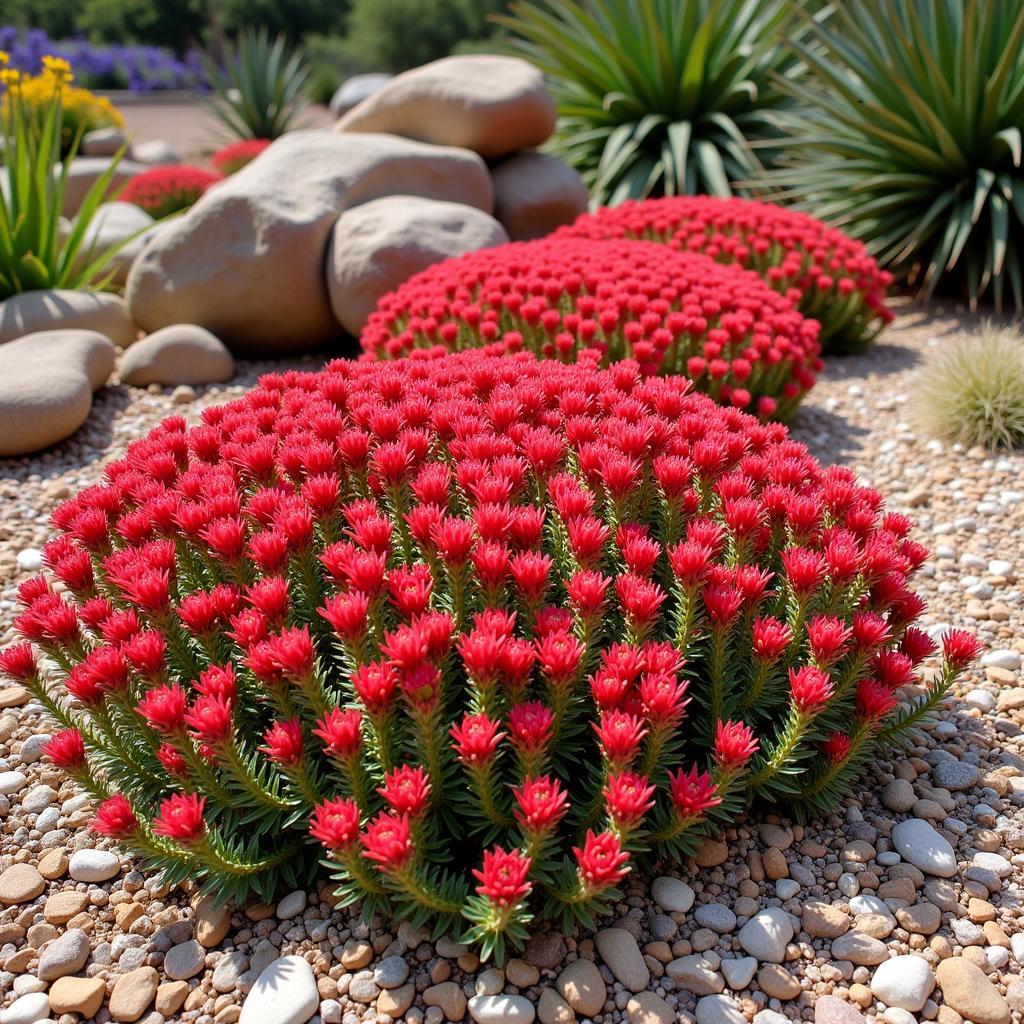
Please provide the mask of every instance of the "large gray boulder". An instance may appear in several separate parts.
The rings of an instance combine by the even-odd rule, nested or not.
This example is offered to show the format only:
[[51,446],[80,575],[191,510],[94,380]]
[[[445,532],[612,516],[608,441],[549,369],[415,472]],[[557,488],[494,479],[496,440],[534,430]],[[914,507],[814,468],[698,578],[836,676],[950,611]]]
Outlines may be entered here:
[[100,332],[121,347],[126,347],[136,340],[138,331],[122,298],[116,294],[65,289],[26,291],[0,303],[0,345],[39,331],[51,331],[69,328]]
[[542,143],[554,132],[555,108],[540,71],[528,62],[511,56],[467,55],[446,57],[398,75],[341,118],[335,130],[346,132],[386,132],[430,143],[468,148],[491,160]]
[[43,449],[68,437],[84,423],[91,409],[93,392],[105,384],[113,370],[116,351],[111,341],[98,332],[85,330],[55,330],[35,333],[0,346],[0,457],[22,455]]
[[182,321],[197,324],[212,332],[233,351],[260,355],[305,352],[331,340],[341,331],[332,311],[324,273],[325,251],[334,223],[343,211],[385,195],[400,193],[460,202],[490,213],[493,199],[490,177],[481,158],[468,150],[430,146],[383,134],[343,135],[330,131],[295,131],[278,140],[247,166],[204,195],[189,212],[148,243],[129,273],[126,296],[135,321],[148,332]]
[[545,236],[561,226],[571,223],[588,208],[588,190],[579,174],[556,157],[536,152],[525,152],[514,155],[491,168],[495,192],[495,216],[504,226],[513,241],[525,241]]
[[381,198],[346,211],[337,221],[328,251],[327,280],[332,308],[339,322],[351,333],[358,335],[380,298],[414,274],[443,259],[508,241],[508,236],[500,224],[488,214],[468,205],[403,195]]

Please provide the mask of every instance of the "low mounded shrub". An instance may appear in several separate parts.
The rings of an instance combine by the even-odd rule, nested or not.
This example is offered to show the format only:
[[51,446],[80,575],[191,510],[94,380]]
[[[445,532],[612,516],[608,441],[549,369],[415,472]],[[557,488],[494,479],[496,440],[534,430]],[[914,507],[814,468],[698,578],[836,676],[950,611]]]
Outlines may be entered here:
[[930,354],[922,370],[913,404],[914,413],[922,428],[931,435],[968,446],[982,445],[991,449],[1024,445],[1024,337],[1020,329],[986,324],[978,336],[964,336],[937,353]]
[[138,206],[157,219],[188,209],[213,185],[223,179],[221,174],[197,166],[183,165],[158,166],[142,172],[131,179],[119,195],[120,200]]
[[700,834],[757,799],[813,810],[833,807],[877,747],[884,751],[933,709],[979,645],[969,634],[947,634],[942,669],[911,697],[899,693],[935,645],[911,624],[923,607],[908,582],[927,552],[906,536],[911,525],[843,467],[824,469],[781,427],[717,405],[678,378],[645,377],[631,360],[612,367],[470,353],[389,363],[332,362],[321,374],[272,373],[243,399],[205,410],[197,427],[171,417],[105,469],[106,479],[59,507],[44,558],[63,595],[43,575],[22,583],[17,629],[49,659],[44,666],[29,642],[6,649],[0,667],[28,687],[62,726],[47,753],[101,802],[94,825],[176,881],[196,877],[220,899],[310,882],[319,842],[336,872],[342,901],[449,930],[501,957],[506,940],[518,945],[533,914],[589,923],[604,910],[637,858],[685,853]]
[[226,176],[233,174],[249,163],[262,153],[270,144],[270,140],[264,139],[243,139],[222,148],[213,154],[211,159],[214,166],[219,173]]
[[528,350],[544,357],[572,361],[591,351],[606,362],[636,358],[643,374],[682,373],[719,402],[756,411],[762,418],[786,418],[794,411],[820,369],[817,323],[801,316],[788,299],[769,288],[754,274],[693,254],[675,253],[648,242],[620,241],[600,244],[568,238],[502,245],[463,255],[426,268],[381,300],[361,335],[362,348],[373,358],[397,358],[423,348],[450,351],[484,346],[491,354]]
[[820,341],[825,352],[860,350],[866,347],[893,317],[885,304],[885,294],[893,276],[879,269],[862,244],[805,213],[772,204],[737,198],[727,199],[699,196],[633,201],[580,216],[575,223],[559,230],[558,236],[588,238],[631,238],[664,243],[678,251],[702,253],[724,264],[737,264],[756,272],[776,290],[790,296],[804,315],[818,320],[821,325]]

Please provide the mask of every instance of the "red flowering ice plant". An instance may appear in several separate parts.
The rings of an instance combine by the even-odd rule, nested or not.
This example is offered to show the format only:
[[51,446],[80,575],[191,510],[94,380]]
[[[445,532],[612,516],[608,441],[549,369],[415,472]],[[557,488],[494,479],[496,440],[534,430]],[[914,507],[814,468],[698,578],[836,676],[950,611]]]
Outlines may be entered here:
[[269,139],[243,139],[225,146],[213,153],[211,160],[217,171],[226,176],[233,174],[249,163],[262,153],[271,144]]
[[682,196],[627,202],[580,216],[574,223],[558,230],[555,237],[596,239],[638,239],[664,243],[676,251],[704,254],[724,264],[735,264],[757,272],[775,289],[790,296],[803,314],[821,322],[820,341],[825,352],[855,351],[865,348],[893,317],[885,303],[885,293],[893,279],[890,273],[880,269],[861,243],[807,214],[783,206],[736,197]]
[[96,797],[96,830],[129,846],[173,881],[199,876],[222,899],[309,881],[320,845],[337,872],[342,901],[455,930],[490,954],[522,942],[533,913],[589,922],[605,910],[638,857],[682,854],[719,818],[732,819],[752,797],[815,809],[833,806],[875,749],[925,717],[977,650],[976,640],[955,631],[945,638],[942,671],[921,690],[903,691],[934,646],[912,623],[922,609],[907,581],[926,556],[903,516],[883,513],[881,497],[843,468],[823,469],[785,430],[691,392],[681,378],[645,376],[632,360],[602,370],[589,355],[574,363],[472,352],[391,362],[333,362],[322,372],[269,374],[243,399],[204,411],[200,426],[169,418],[52,516],[59,533],[44,549],[48,573],[21,584],[17,627],[27,641],[2,652],[0,668],[30,690],[60,725],[47,754]]
[[772,290],[753,273],[694,254],[672,252],[648,242],[624,241],[602,244],[568,238],[509,244],[474,252],[430,266],[381,299],[362,332],[361,343],[369,358],[398,358],[420,349],[448,351],[482,347],[493,354],[528,350],[567,363],[595,352],[607,364],[626,357],[636,359],[644,376],[660,373],[682,374],[718,402],[754,412],[764,419],[790,417],[820,369],[817,322],[803,318],[789,299]]
[[119,197],[121,201],[138,206],[157,219],[188,209],[213,185],[222,179],[222,174],[196,166],[182,164],[153,167],[136,175],[126,184]]

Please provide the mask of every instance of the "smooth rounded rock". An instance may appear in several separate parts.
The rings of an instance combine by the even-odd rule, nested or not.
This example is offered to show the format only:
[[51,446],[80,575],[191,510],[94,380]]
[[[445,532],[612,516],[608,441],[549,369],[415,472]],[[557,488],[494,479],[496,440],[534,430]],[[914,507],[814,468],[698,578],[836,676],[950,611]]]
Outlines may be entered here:
[[298,956],[287,956],[273,961],[260,974],[245,1000],[238,1024],[302,1024],[315,1014],[320,1004],[320,998],[312,970],[306,960]]
[[871,994],[887,1005],[915,1012],[922,1008],[936,985],[930,965],[923,958],[911,955],[900,955],[887,960],[878,966],[870,982]]
[[202,971],[205,965],[206,949],[194,938],[171,947],[166,953],[163,966],[165,975],[173,980],[186,980],[193,977]]
[[[80,156],[73,159],[67,167],[66,183],[63,197],[62,214],[67,217],[72,217],[77,213],[89,192],[111,165],[111,158],[104,156]],[[115,194],[134,177],[146,169],[145,165],[134,160],[120,159],[114,168],[105,192],[105,196],[111,196]]]
[[627,1002],[626,1013],[627,1024],[673,1024],[678,1019],[676,1013],[661,996],[653,992],[645,991],[635,995]]
[[1010,1010],[1006,1001],[979,966],[963,957],[950,957],[941,961],[936,970],[936,979],[942,993],[944,1003],[975,1024],[1008,1024],[1011,1018]]
[[337,222],[329,244],[327,262],[327,283],[332,309],[340,324],[352,334],[358,334],[382,297],[415,274],[444,259],[509,241],[504,228],[490,215],[466,204],[395,195],[368,202],[343,213]]
[[857,965],[864,966],[873,966],[883,962],[888,956],[887,947],[880,940],[856,931],[850,931],[832,941],[831,952],[833,960],[848,960]]
[[83,968],[91,951],[89,937],[83,929],[75,928],[67,931],[46,945],[40,953],[37,975],[41,980],[48,981],[74,974]]
[[118,977],[112,990],[108,1006],[112,1019],[120,1024],[129,1024],[139,1019],[153,1001],[159,986],[159,974],[152,966],[143,966]]
[[97,978],[73,977],[61,977],[51,987],[49,993],[50,1012],[55,1016],[72,1013],[77,1014],[85,1020],[94,1017],[102,1005],[106,990],[104,980]]
[[399,74],[349,111],[336,123],[338,132],[382,132],[435,144],[464,147],[491,159],[543,143],[555,129],[555,107],[540,70],[524,60],[515,57],[484,55],[453,55]]
[[401,956],[393,955],[383,958],[374,968],[373,976],[376,984],[385,989],[397,988],[405,983],[409,975],[409,966],[406,960]]
[[784,960],[786,947],[793,937],[794,931],[788,914],[780,908],[770,907],[761,911],[747,922],[740,930],[737,936],[741,946],[750,955],[762,962],[780,963]]
[[385,195],[405,194],[463,203],[490,212],[493,200],[490,178],[481,159],[467,150],[432,146],[381,134],[342,135],[329,131],[290,131],[234,175],[209,191],[186,213],[149,242],[133,264],[125,290],[129,307],[138,325],[149,332],[183,321],[200,325],[222,340],[232,351],[262,355],[307,352],[341,334],[330,304],[324,271],[325,251],[334,224],[343,211]]
[[695,1011],[697,1024],[746,1024],[746,1018],[734,1000],[730,997],[723,995],[708,995],[698,1000]]
[[364,73],[352,76],[344,81],[334,93],[328,105],[329,109],[336,117],[340,117],[377,91],[393,78],[393,74],[385,73]]
[[[132,320],[125,302],[120,296],[110,293],[63,289],[48,289],[21,293],[0,303],[0,345],[40,332],[70,329],[98,332],[120,347],[127,347],[137,339],[138,329]],[[3,354],[5,365],[10,351],[4,349]]]
[[536,1014],[535,1008],[525,996],[510,994],[498,994],[496,995],[478,995],[469,999],[468,1007],[471,1017],[479,1024],[532,1024]]
[[125,283],[130,266],[149,238],[162,229],[147,212],[134,204],[114,201],[102,204],[97,210],[84,233],[77,265],[84,267],[87,263],[99,258],[116,246],[116,250],[110,255],[106,270],[114,269],[113,282],[119,286]]
[[34,992],[20,996],[8,1007],[0,1013],[0,1024],[35,1024],[46,1019],[49,1015],[50,1010],[47,992]]
[[[0,773],[0,795],[8,796],[18,792],[24,788],[27,784],[28,780],[26,775],[19,771],[6,771]],[[39,571],[29,568],[24,568],[19,564],[20,571]]]
[[495,197],[495,216],[505,228],[512,241],[524,241],[544,237],[563,225],[570,224],[588,208],[589,194],[586,186],[577,172],[554,156],[536,152],[524,152],[509,157],[492,168]]
[[600,971],[596,964],[584,958],[580,958],[567,965],[559,975],[555,983],[556,989],[574,1011],[585,1016],[593,1016],[601,1011],[607,997],[606,987]]
[[921,819],[911,818],[895,825],[892,832],[892,839],[896,849],[904,859],[927,874],[943,877],[951,877],[956,874],[957,864],[955,853],[951,845],[927,822]]
[[167,141],[162,139],[153,139],[140,142],[135,142],[132,147],[132,157],[138,163],[150,166],[156,165],[179,164],[183,162],[183,156],[177,148]]
[[113,369],[115,350],[109,339],[94,331],[68,329],[40,332],[0,346],[0,358],[3,362],[3,372],[0,376],[0,456],[23,455],[49,447],[74,433],[86,420],[92,405],[93,392],[105,383]]
[[641,953],[636,940],[630,932],[617,928],[605,928],[595,934],[594,941],[599,954],[614,976],[625,988],[634,993],[645,989],[650,979],[650,971]]
[[45,888],[45,881],[37,869],[30,864],[13,864],[0,874],[0,902],[5,906],[12,906],[30,901],[41,895]]
[[194,385],[229,381],[235,372],[235,361],[227,347],[208,331],[194,324],[177,324],[160,329],[142,339],[125,352],[117,369],[122,383],[141,387],[153,383],[169,386],[188,384]]
[[86,882],[102,882],[114,877],[120,872],[120,860],[117,855],[109,851],[93,850],[85,849],[76,851],[71,857],[68,868],[70,876],[77,881]]
[[654,880],[651,886],[651,897],[660,908],[667,913],[685,913],[689,911],[693,904],[695,896],[694,890],[682,880],[668,876],[660,876]]
[[87,131],[83,136],[80,149],[83,156],[92,156],[109,157],[114,155],[126,146],[127,139],[123,130],[114,126]]

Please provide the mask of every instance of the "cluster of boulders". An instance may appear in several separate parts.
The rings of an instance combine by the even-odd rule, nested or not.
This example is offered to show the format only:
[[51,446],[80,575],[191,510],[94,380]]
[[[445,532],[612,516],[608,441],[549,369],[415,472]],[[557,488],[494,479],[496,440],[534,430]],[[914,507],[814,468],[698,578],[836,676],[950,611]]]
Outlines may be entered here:
[[575,218],[587,205],[587,192],[581,178],[555,158],[534,151],[554,131],[555,109],[540,72],[528,63],[508,56],[449,57],[394,77],[346,113],[331,130],[299,130],[282,137],[246,167],[207,193],[188,213],[158,233],[133,262],[125,290],[130,312],[140,327],[151,332],[183,318],[211,330],[234,351],[261,354],[305,352],[346,332],[357,333],[379,297],[415,272],[443,258],[513,239],[536,238]]
[[123,299],[115,294],[68,290],[29,291],[0,303],[0,457],[25,455],[45,448],[71,435],[85,422],[91,410],[94,393],[108,383],[115,372],[122,383],[142,387],[153,384],[164,386],[206,384],[229,380],[235,373],[234,359],[227,347],[212,334],[196,324],[174,323],[139,340],[139,332]]
[[[585,210],[588,192],[578,174],[556,159],[535,150],[553,132],[556,110],[539,71],[523,60],[495,56],[450,57],[392,78],[377,78],[373,91],[341,116],[333,129],[293,131],[207,194],[186,214],[156,223],[144,210],[115,198],[101,205],[84,236],[81,259],[88,260],[127,239],[112,261],[113,281],[125,287],[125,298],[106,293],[55,291],[25,293],[0,304],[0,456],[28,454],[62,440],[85,422],[94,392],[112,377],[119,348],[118,377],[127,385],[193,385],[224,381],[234,373],[232,352],[253,355],[301,354],[361,329],[381,296],[433,262],[484,247],[545,235]],[[86,137],[84,153],[70,165],[64,208],[68,231],[89,188],[126,143],[118,131],[106,130]],[[117,165],[111,187],[116,189],[149,164],[177,156],[162,143],[137,145]]]

